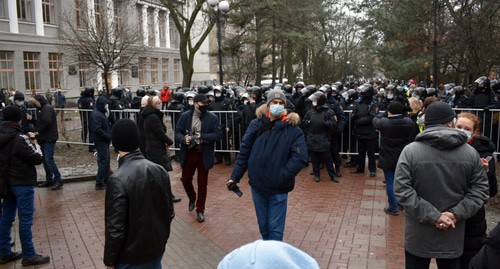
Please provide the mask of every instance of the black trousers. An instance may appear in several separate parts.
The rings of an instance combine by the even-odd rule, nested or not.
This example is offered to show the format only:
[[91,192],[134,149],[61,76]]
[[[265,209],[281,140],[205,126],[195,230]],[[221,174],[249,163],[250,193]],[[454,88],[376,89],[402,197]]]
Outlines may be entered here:
[[368,167],[370,172],[376,172],[375,148],[376,139],[358,139],[358,152],[359,150],[358,159],[358,165],[357,170],[360,171],[364,171],[365,167],[365,156],[368,155]]
[[333,166],[333,162],[331,156],[330,151],[320,152],[310,151],[310,154],[313,167],[313,172],[315,176],[319,177],[320,175],[320,164],[323,162],[331,179],[335,178],[335,170]]
[[[416,256],[406,251],[405,252],[405,264],[406,269],[428,269],[430,264],[431,259],[429,258],[424,258]],[[436,262],[438,267],[438,269],[460,269],[460,267],[459,258],[451,259],[444,259],[436,258]]]

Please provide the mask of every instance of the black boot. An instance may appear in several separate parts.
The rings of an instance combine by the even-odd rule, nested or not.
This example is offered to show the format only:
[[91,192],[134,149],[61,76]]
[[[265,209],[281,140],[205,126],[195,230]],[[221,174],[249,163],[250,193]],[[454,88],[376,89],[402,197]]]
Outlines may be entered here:
[[342,175],[340,169],[341,165],[339,164],[335,164],[335,167],[336,177],[342,177]]

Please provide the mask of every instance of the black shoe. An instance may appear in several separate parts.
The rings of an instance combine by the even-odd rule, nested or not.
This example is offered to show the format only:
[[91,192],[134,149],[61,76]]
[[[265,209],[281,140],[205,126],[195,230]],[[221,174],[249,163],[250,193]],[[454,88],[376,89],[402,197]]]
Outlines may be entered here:
[[181,202],[181,198],[179,198],[174,195],[173,194],[172,199],[173,203],[176,203]]
[[193,211],[195,207],[195,201],[189,201],[188,209],[189,211]]
[[38,187],[43,188],[52,187],[54,183],[54,181],[46,181],[38,185]]
[[315,182],[320,182],[320,177],[319,176],[315,176],[314,179]]
[[12,252],[9,254],[4,256],[0,256],[0,264],[5,264],[19,259],[22,258],[22,252]]
[[340,182],[336,177],[332,177],[331,180],[332,181],[336,183],[339,183]]
[[350,172],[353,173],[363,174],[365,172],[362,170],[354,170]]
[[98,184],[95,186],[95,190],[105,190],[106,189],[106,185],[104,184]]
[[348,162],[344,164],[344,167],[349,168],[355,167],[358,166],[354,163],[353,163]]
[[61,188],[62,188],[63,184],[62,181],[58,181],[50,188],[54,191],[57,190]]
[[198,213],[197,214],[197,221],[200,222],[200,223],[205,221],[205,218],[204,213],[200,212]]
[[336,171],[336,172],[335,176],[338,177],[342,177],[342,173],[340,171]]
[[376,177],[376,172],[370,172],[369,176],[372,177]]
[[23,259],[22,264],[23,266],[36,265],[44,264],[50,262],[50,257],[37,254],[31,258],[27,259]]

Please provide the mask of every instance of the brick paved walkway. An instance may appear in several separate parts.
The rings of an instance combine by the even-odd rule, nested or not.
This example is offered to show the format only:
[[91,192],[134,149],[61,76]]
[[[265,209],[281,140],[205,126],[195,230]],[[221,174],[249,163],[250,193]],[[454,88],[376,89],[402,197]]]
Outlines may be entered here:
[[[290,193],[287,222],[285,233],[285,241],[307,252],[317,260],[322,268],[348,268],[352,269],[367,268],[404,268],[404,255],[402,245],[402,236],[403,216],[389,216],[382,211],[386,201],[382,170],[378,170],[377,177],[371,178],[366,175],[352,175],[344,168],[341,183],[336,184],[327,179],[326,171],[322,171],[322,182],[315,183],[309,173],[310,168],[304,168],[298,176],[295,190]],[[244,194],[241,198],[225,189],[225,183],[232,169],[222,164],[210,171],[206,214],[206,221],[200,224],[196,222],[196,214],[187,210],[188,202],[180,181],[180,171],[178,165],[174,163],[174,171],[170,174],[174,193],[184,199],[176,205],[176,217],[173,222],[171,236],[162,262],[165,268],[214,268],[224,255],[239,246],[260,238],[250,192],[246,178],[240,186]],[[95,191],[93,182],[67,183],[62,190],[54,192],[46,189],[37,189],[35,221],[33,228],[37,251],[51,256],[51,263],[37,268],[103,268],[102,257],[104,240],[104,192]],[[20,268],[20,262],[16,262],[0,268]],[[20,242],[16,235],[15,249],[20,249]]]

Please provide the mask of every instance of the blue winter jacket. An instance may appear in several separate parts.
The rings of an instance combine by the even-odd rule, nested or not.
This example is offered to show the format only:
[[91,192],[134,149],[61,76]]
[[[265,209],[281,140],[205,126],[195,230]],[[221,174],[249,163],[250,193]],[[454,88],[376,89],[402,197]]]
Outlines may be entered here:
[[269,122],[269,118],[265,116],[267,112],[267,105],[264,104],[256,110],[257,118],[252,120],[243,138],[239,153],[230,179],[238,183],[248,169],[249,184],[260,193],[266,195],[270,195],[290,192],[294,187],[295,181],[295,177],[303,167],[307,166],[308,158],[307,148],[304,135],[302,131],[298,126],[300,119],[298,114],[294,113],[287,115],[286,121],[278,120],[274,127],[264,132],[253,141],[254,137],[254,133],[258,132],[259,128]]
[[108,100],[105,96],[101,96],[97,99],[95,107],[91,115],[91,127],[90,129],[94,139],[94,142],[100,142],[111,143],[111,125],[108,119],[105,114],[106,112],[105,106],[108,104]]
[[[201,119],[201,150],[205,169],[208,170],[213,167],[215,155],[215,142],[220,140],[222,136],[221,124],[217,116],[211,112],[207,112]],[[184,167],[185,164],[188,147],[185,143],[184,136],[192,133],[191,126],[192,125],[193,109],[191,109],[182,113],[176,125],[175,132],[175,137],[176,145],[180,145],[180,153],[179,157],[181,166]]]

